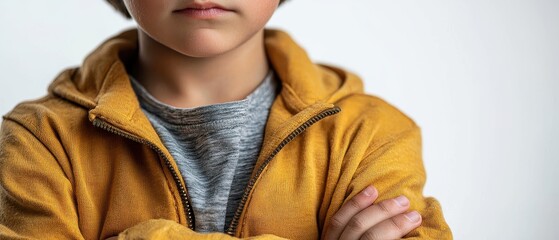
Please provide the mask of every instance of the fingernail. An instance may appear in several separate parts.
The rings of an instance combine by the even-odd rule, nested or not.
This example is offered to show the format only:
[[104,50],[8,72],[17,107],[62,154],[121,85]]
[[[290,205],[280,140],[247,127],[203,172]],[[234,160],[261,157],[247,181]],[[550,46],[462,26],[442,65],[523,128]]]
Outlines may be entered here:
[[405,206],[407,206],[409,204],[409,200],[404,196],[400,196],[396,198],[395,199],[397,204],[402,207]]
[[419,213],[417,211],[414,211],[407,213],[404,215],[410,222],[414,222],[414,223],[419,221],[421,217]]
[[363,194],[368,197],[372,196],[373,195],[375,191],[373,187],[372,186],[368,186],[365,190],[364,188]]

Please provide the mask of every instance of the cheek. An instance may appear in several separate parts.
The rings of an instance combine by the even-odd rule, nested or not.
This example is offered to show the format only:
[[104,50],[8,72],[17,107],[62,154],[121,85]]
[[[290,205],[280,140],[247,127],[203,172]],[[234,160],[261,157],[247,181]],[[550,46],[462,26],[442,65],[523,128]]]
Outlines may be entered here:
[[251,14],[251,22],[255,25],[261,26],[263,27],[268,21],[272,16],[276,9],[279,3],[279,0],[246,0],[246,4],[249,6]]
[[168,0],[156,0],[158,1],[150,0],[125,0],[125,4],[128,10],[134,19],[140,26],[144,26],[156,23],[166,14],[168,14],[170,4]]

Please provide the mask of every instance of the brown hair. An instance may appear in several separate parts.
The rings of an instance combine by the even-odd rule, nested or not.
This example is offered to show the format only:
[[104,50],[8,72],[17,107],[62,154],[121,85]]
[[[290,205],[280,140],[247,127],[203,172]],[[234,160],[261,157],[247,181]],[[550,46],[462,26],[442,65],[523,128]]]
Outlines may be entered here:
[[[126,8],[125,4],[124,4],[123,0],[105,0],[124,16],[129,19],[131,19],[131,15],[130,14]],[[287,0],[280,0],[280,5],[286,1]]]

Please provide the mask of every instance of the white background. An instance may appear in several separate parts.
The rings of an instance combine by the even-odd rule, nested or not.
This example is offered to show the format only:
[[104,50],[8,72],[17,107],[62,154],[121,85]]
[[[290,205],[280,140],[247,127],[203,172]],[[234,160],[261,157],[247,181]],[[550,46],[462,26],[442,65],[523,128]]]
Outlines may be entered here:
[[[412,117],[422,128],[424,144],[424,161],[429,176],[424,194],[438,198],[456,239],[532,239],[553,238],[559,235],[558,177],[559,171],[559,128],[558,91],[559,85],[559,0],[465,0],[459,1],[437,0],[416,1],[326,0],[292,0],[278,10],[269,25],[287,30],[309,53],[316,61],[340,65],[357,73],[365,79],[367,92],[384,98]],[[47,1],[0,1],[0,113],[4,114],[22,100],[36,98],[45,94],[47,85],[62,69],[79,64],[85,55],[108,37],[133,24],[121,17],[102,1],[51,0]]]

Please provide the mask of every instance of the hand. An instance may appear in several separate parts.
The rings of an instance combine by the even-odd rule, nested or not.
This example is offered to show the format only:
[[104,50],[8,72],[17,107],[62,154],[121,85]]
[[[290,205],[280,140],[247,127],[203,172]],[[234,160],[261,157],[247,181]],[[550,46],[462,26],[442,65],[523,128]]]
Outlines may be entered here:
[[410,205],[408,199],[404,196],[386,200],[375,204],[371,204],[378,198],[378,191],[371,185],[355,196],[341,207],[333,216],[326,230],[325,240],[354,240],[358,239],[363,240],[392,239],[397,239],[402,237],[414,229],[420,226],[422,220],[420,214],[416,211],[405,213],[408,209]]

